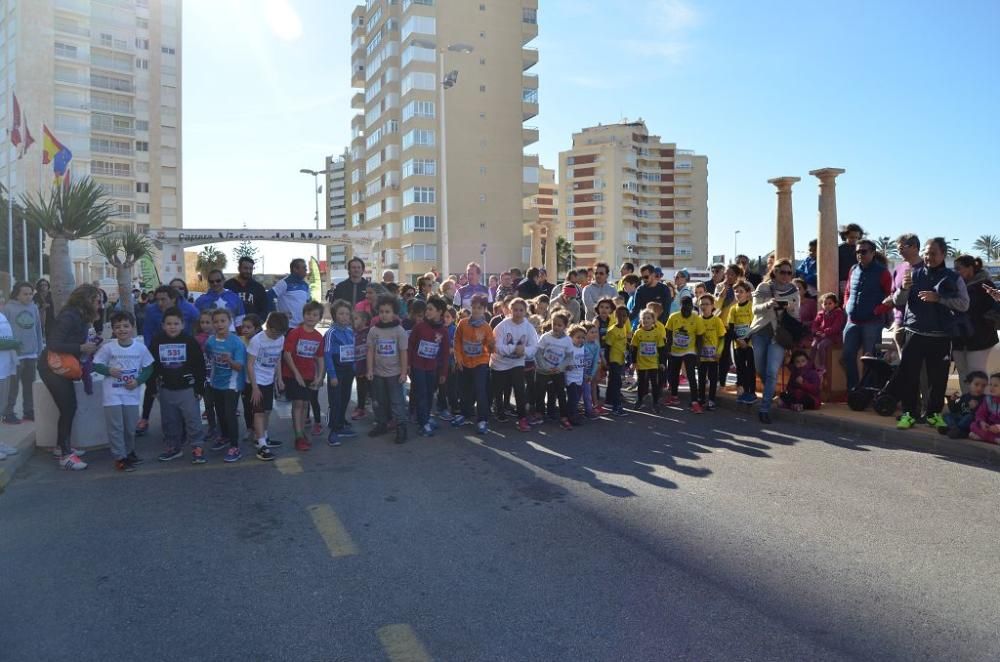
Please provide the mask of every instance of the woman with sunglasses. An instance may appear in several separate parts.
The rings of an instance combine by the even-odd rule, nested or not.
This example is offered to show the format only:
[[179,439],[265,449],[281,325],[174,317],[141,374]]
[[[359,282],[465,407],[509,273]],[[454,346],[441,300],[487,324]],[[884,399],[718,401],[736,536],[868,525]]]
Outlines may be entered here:
[[847,316],[847,322],[843,334],[843,346],[841,363],[844,368],[848,390],[854,389],[859,381],[858,354],[868,355],[873,353],[881,338],[887,315],[894,309],[884,301],[892,295],[892,275],[882,260],[876,259],[876,246],[871,240],[863,239],[855,243],[856,264],[851,267],[847,275],[847,282],[844,292],[844,310]]
[[754,315],[750,330],[757,374],[761,376],[764,384],[763,397],[757,414],[761,423],[771,423],[769,412],[776,389],[777,379],[783,364],[786,350],[777,341],[775,337],[782,315],[788,315],[797,320],[799,319],[799,295],[797,286],[792,282],[795,272],[792,262],[788,258],[777,259],[766,279],[756,288],[753,297],[753,311]]

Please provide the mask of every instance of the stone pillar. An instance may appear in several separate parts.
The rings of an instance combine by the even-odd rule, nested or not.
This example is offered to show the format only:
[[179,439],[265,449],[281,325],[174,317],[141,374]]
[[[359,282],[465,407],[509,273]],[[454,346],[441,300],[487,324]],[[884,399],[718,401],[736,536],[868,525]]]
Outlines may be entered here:
[[775,252],[776,259],[786,257],[794,260],[795,254],[792,197],[792,187],[795,183],[800,181],[800,177],[780,177],[767,180],[777,188],[777,214]]
[[538,267],[542,264],[542,226],[534,223],[531,227],[531,247],[529,265],[528,263],[527,268]]
[[557,266],[557,252],[556,248],[557,240],[557,231],[553,222],[545,222],[546,247],[544,267],[548,275],[548,282],[552,283],[556,283],[559,276]]
[[808,172],[819,179],[819,190],[817,240],[817,292],[839,292],[839,263],[838,250],[839,238],[836,199],[836,177],[847,171],[839,168],[824,168]]

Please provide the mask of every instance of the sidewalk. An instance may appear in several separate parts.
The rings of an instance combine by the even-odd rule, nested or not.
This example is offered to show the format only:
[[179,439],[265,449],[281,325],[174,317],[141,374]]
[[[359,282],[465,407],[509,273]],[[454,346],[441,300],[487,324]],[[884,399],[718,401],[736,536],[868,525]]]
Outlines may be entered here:
[[[11,456],[0,462],[0,494],[11,481],[18,470],[31,458],[35,451],[35,422],[23,422],[19,425],[10,425],[0,424],[0,442],[17,448],[19,452],[15,455]],[[21,413],[21,393],[15,407],[16,412]]]
[[[966,439],[951,439],[926,425],[918,425],[908,430],[897,430],[895,416],[880,416],[870,409],[862,412],[853,411],[844,403],[824,403],[820,410],[799,412],[778,408],[776,403],[772,408],[772,416],[778,426],[786,420],[802,425],[821,427],[825,429],[856,436],[862,441],[884,444],[994,465],[1000,465],[1000,446]],[[735,387],[731,386],[719,391],[717,404],[722,408],[744,412],[756,419],[756,405],[749,407],[736,402]]]

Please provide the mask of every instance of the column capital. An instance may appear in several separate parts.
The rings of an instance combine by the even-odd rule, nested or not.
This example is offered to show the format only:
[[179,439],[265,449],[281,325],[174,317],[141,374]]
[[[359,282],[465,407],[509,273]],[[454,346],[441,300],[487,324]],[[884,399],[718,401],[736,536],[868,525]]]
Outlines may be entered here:
[[799,177],[784,176],[786,177],[781,177],[769,179],[768,182],[778,188],[779,192],[791,190],[792,185],[802,180]]
[[822,181],[831,180],[835,179],[838,176],[846,172],[846,169],[827,167],[825,168],[809,171],[809,174],[818,178]]

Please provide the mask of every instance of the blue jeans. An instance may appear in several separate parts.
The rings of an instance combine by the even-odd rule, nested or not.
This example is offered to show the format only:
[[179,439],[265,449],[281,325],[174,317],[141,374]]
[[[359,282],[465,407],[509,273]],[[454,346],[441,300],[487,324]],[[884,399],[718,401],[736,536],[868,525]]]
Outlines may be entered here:
[[768,338],[762,335],[756,335],[753,339],[753,350],[757,374],[761,376],[764,386],[762,398],[759,411],[765,413],[769,412],[776,388],[777,379],[784,361],[785,351],[772,337]]
[[337,387],[330,385],[328,380],[327,389],[329,409],[330,427],[335,431],[339,431],[348,425],[346,418],[346,411],[350,401],[354,376],[353,364],[337,364],[335,368],[335,374],[338,381]]
[[415,400],[416,410],[416,417],[418,425],[425,426],[429,421],[434,394],[438,385],[438,372],[434,370],[429,371],[413,368],[411,372],[412,392]]
[[859,382],[858,367],[858,357],[859,351],[868,354],[872,352],[880,340],[882,332],[882,326],[879,322],[859,324],[848,322],[845,327],[842,354],[842,364],[845,370],[848,391],[855,388]]
[[489,366],[485,364],[470,368],[465,366],[459,373],[462,380],[461,396],[461,414],[467,418],[472,418],[474,406],[477,421],[487,421],[489,414],[489,403],[490,405],[488,386]]

